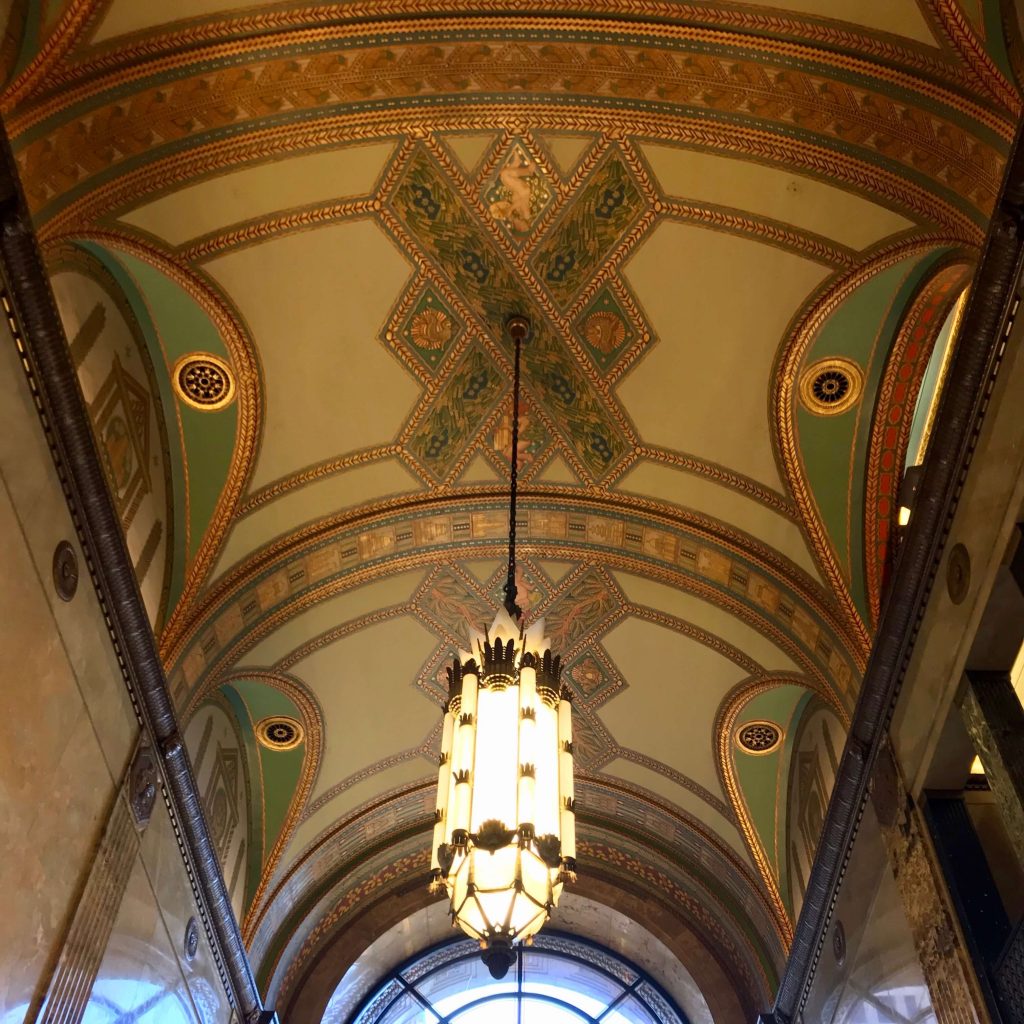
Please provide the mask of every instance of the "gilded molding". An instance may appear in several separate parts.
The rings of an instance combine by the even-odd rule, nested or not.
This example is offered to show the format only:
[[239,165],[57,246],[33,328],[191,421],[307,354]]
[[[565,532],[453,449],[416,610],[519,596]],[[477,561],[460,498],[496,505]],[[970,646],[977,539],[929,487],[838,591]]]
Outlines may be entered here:
[[[856,607],[803,472],[796,432],[796,390],[801,368],[815,338],[825,322],[863,283],[909,256],[922,255],[940,246],[944,240],[932,238],[911,238],[880,249],[857,268],[831,280],[798,316],[787,336],[777,361],[771,404],[773,409],[773,443],[778,454],[778,459],[797,504],[805,530],[810,538],[814,552],[842,608],[851,630],[859,639],[859,651],[865,658],[870,645],[870,634]],[[946,239],[945,244],[957,244]]]
[[787,224],[752,215],[743,211],[712,205],[689,203],[678,200],[669,200],[655,204],[655,213],[674,219],[697,222],[716,230],[746,236],[797,254],[835,269],[848,269],[856,264],[858,257],[856,250],[840,245],[825,237],[796,229]]
[[704,476],[722,485],[738,491],[788,519],[799,522],[799,513],[792,501],[782,493],[766,487],[750,477],[736,473],[722,466],[680,452],[647,445],[639,445],[635,450],[635,462],[644,459],[663,465]]
[[754,697],[775,687],[789,683],[806,687],[804,680],[774,676],[740,682],[732,689],[718,709],[713,727],[713,739],[717,773],[732,806],[739,830],[760,874],[762,882],[770,897],[773,914],[784,939],[786,950],[792,944],[793,924],[785,907],[775,874],[756,828],[736,777],[734,762],[733,735],[736,719],[744,706]]
[[[666,884],[673,890],[668,904],[676,916],[685,907],[684,918],[697,924],[716,949],[738,967],[737,948],[722,926],[723,921],[736,919],[721,903],[719,897],[696,879],[688,878],[704,898],[699,900],[694,893],[681,888],[676,878],[661,868],[648,865],[646,871],[631,877],[646,879],[663,898]],[[295,978],[329,934],[359,906],[367,903],[371,894],[382,894],[404,883],[388,868],[363,879],[337,901],[331,901],[330,906],[306,935],[298,954],[292,958],[280,987],[280,993],[286,993]],[[701,843],[710,847],[749,890],[749,894],[766,914],[767,921],[774,921],[756,878],[723,841],[685,813],[665,806],[630,787],[601,779],[585,779],[583,784],[625,795],[666,816],[667,820],[694,831]],[[608,861],[602,851],[613,849],[592,838],[581,840],[580,846],[593,870],[603,863],[621,864],[622,850],[617,848],[615,857]],[[408,863],[410,869],[401,873],[407,885],[426,870],[426,852],[417,852],[396,859],[395,864]],[[379,805],[356,812],[347,821],[329,830],[317,841],[319,850],[330,843],[341,827],[354,828],[359,819],[379,808]],[[273,965],[265,963],[264,971],[271,976],[295,933],[275,941],[278,954]],[[432,790],[431,783],[405,789],[394,799]],[[270,902],[296,884],[283,876]],[[329,876],[319,878],[320,903],[333,883]],[[303,857],[306,862],[316,854],[316,849],[308,847]],[[309,868],[296,863],[288,871],[297,872]],[[713,911],[703,904],[704,899],[717,909]],[[407,842],[420,841],[419,833]],[[606,832],[607,828],[598,825],[597,832]]]
[[297,488],[317,482],[337,473],[392,457],[401,457],[404,451],[401,445],[390,444],[353,452],[343,457],[324,461],[286,477],[282,477],[249,494],[240,504],[236,512],[236,521],[257,511],[266,504]]
[[282,673],[262,670],[246,670],[228,676],[221,681],[221,685],[230,685],[237,680],[252,680],[261,682],[285,694],[298,707],[303,719],[305,748],[301,772],[278,836],[264,862],[259,883],[241,923],[243,941],[248,945],[252,942],[253,923],[275,870],[299,822],[320,768],[324,737],[323,718],[317,701],[299,681]]
[[176,606],[167,617],[160,639],[162,657],[173,640],[181,620],[214,564],[255,463],[257,442],[262,416],[262,391],[255,349],[235,312],[215,287],[196,272],[180,264],[172,257],[151,246],[116,232],[96,230],[80,237],[63,239],[64,242],[91,241],[113,250],[119,249],[153,266],[184,290],[202,309],[218,332],[229,353],[237,387],[238,428],[237,437],[230,468],[209,524],[187,573],[183,589]]
[[[68,5],[57,24],[51,30],[36,54],[15,80],[0,93],[0,108],[6,120],[17,107],[26,103],[42,85],[47,84],[53,71],[62,64],[79,43],[97,15],[107,6],[110,0],[69,0]],[[7,121],[8,137],[15,138]]]
[[964,65],[966,70],[983,91],[1014,117],[1019,117],[1021,110],[1021,98],[1013,84],[1006,79],[986,50],[958,0],[926,0],[926,5],[943,34]]
[[[589,96],[580,103],[578,83],[564,79],[565,63],[586,70],[588,48],[569,44],[536,48],[513,63],[478,64],[481,42],[451,42],[436,73],[466,98],[499,90],[510,78],[535,81],[542,95],[563,93],[588,113],[624,94],[635,96],[632,110],[610,112],[615,123],[627,133],[638,116],[647,127],[673,101],[720,115],[742,129],[749,110],[788,133],[796,120],[834,147],[853,141],[862,148],[876,147],[875,158],[900,164],[973,202],[982,215],[990,209],[997,189],[1003,155],[956,125],[866,90],[780,66],[773,77],[760,65],[741,75],[733,59],[694,53],[677,67],[674,53],[653,50],[644,60],[621,53],[621,60],[595,64],[588,73],[596,80]],[[17,155],[26,191],[47,235],[80,228],[81,223],[96,221],[101,197],[116,207],[131,201],[132,182],[146,165],[119,175],[58,211],[46,210],[59,200],[70,181],[81,191],[84,176],[110,172],[129,150],[139,160],[137,137],[148,139],[147,148],[158,149],[161,144],[179,146],[217,123],[239,132],[249,120],[253,102],[261,111],[276,109],[277,95],[255,96],[236,67],[223,70],[225,88],[244,89],[232,107],[228,94],[204,77],[201,91],[219,106],[199,117],[185,87],[148,86],[148,92],[88,113],[90,142],[96,153],[81,145],[84,125],[76,120],[54,128],[53,134],[27,142]],[[409,75],[409,66],[426,58],[414,44],[397,53],[385,48],[376,63],[365,49],[333,57],[330,70],[310,66],[308,82],[292,57],[280,60],[280,74],[264,61],[258,79],[270,91],[287,90],[291,103],[302,97],[311,111],[322,110],[331,91],[342,104],[338,112],[319,120],[340,119],[350,128],[370,117],[393,135],[396,106],[419,114],[416,93],[428,86],[422,77]],[[365,97],[387,94],[387,111],[358,110],[374,103]],[[493,126],[495,111],[513,104],[485,102]],[[530,102],[524,108],[532,120],[544,104]],[[385,92],[384,66],[395,76]],[[254,134],[271,134],[287,126],[277,125]],[[545,104],[565,112],[565,105],[547,100]],[[133,138],[131,145],[119,138],[126,133]],[[657,92],[654,102],[643,98]],[[432,106],[426,116],[436,119]]]
[[[231,602],[247,603],[242,591],[258,579],[277,578],[288,564],[299,566],[325,544],[337,545],[339,536],[356,529],[360,542],[342,562],[326,551],[316,559],[327,557],[340,577],[311,589],[290,597],[291,584],[281,594],[280,613],[253,623],[251,614],[241,616],[246,625],[237,655],[275,625],[278,614],[290,614],[327,594],[382,575],[380,566],[361,567],[359,549],[368,555],[380,542],[387,561],[384,574],[429,563],[442,549],[450,559],[463,549],[476,552],[498,546],[503,528],[490,514],[491,505],[504,499],[501,491],[483,488],[366,508],[355,514],[315,523],[276,543],[221,579],[203,599],[168,656],[168,664],[180,663],[186,646]],[[589,524],[588,514],[598,516],[587,529],[596,542],[609,545],[603,557],[617,558],[645,576],[655,572],[658,559],[679,559],[677,544],[662,528],[694,534],[698,548],[702,542],[752,561],[757,570],[748,585],[758,589],[763,578],[794,589],[811,613],[811,621],[819,620],[847,643],[855,667],[860,668],[854,636],[847,633],[834,607],[812,579],[776,553],[709,520],[680,514],[679,510],[652,509],[648,502],[578,493],[575,500],[584,507],[574,515]],[[544,493],[535,497],[541,503],[528,513],[535,522],[529,542],[533,550],[557,558],[576,558],[565,512],[547,512]],[[407,524],[408,538],[396,549],[391,522],[394,514],[420,513]],[[768,628],[783,650],[799,650],[788,630],[766,625],[768,619],[758,615],[762,630]],[[456,508],[477,525],[466,535],[443,524]],[[715,593],[714,602],[733,601],[727,590],[701,583],[701,570],[687,584]],[[631,526],[614,524],[620,515],[640,517],[634,541]],[[627,551],[632,545],[642,555],[646,530],[650,549],[640,563]],[[709,580],[723,571],[713,559],[708,564]],[[215,662],[223,665],[231,655],[221,647]],[[553,529],[563,538],[546,540],[541,532]],[[212,667],[204,656],[206,676]],[[797,659],[806,665],[806,657],[800,652]],[[627,550],[621,550],[622,539],[627,539]]]
[[[625,0],[597,0],[588,6],[596,16],[581,18],[558,13],[547,18],[519,17],[521,6],[514,0],[499,0],[489,5],[497,16],[479,16],[479,5],[467,0],[441,4],[434,0],[387,0],[383,3],[358,3],[262,12],[192,24],[178,31],[144,38],[121,39],[95,48],[78,64],[65,67],[48,79],[50,90],[62,89],[65,103],[78,102],[97,93],[154,74],[172,74],[192,62],[234,58],[266,48],[267,38],[283,46],[356,39],[425,29],[431,33],[460,31],[470,25],[478,31],[504,30],[558,32],[587,31],[606,41],[618,34],[676,43],[712,40],[738,50],[793,61],[818,62],[853,75],[882,80],[898,89],[919,93],[987,125],[1007,140],[1012,137],[1012,120],[999,115],[988,103],[969,98],[979,82],[970,70],[946,59],[936,58],[930,48],[827,21],[814,21],[776,11]],[[15,136],[53,112],[58,103],[51,101],[20,114],[11,131]]]
[[893,526],[898,508],[898,497],[917,397],[934,343],[942,329],[946,315],[958,296],[955,292],[969,281],[970,267],[961,262],[939,268],[912,299],[887,358],[874,408],[865,473],[864,573],[870,613],[875,624],[878,618]]

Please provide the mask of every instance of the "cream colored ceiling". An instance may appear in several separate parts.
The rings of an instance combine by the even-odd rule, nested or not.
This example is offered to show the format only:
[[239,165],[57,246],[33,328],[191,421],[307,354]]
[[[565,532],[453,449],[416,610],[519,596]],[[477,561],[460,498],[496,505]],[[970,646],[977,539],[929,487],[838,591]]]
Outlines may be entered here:
[[[112,0],[80,39],[78,57],[57,68],[59,87],[74,91],[77,108],[41,98],[13,111],[13,125],[26,133],[20,159],[44,241],[52,252],[87,239],[110,254],[149,262],[203,305],[244,387],[236,403],[235,477],[198,479],[198,469],[181,484],[189,493],[202,484],[222,495],[205,537],[209,558],[187,562],[184,590],[162,636],[172,690],[186,719],[225,679],[260,678],[316,708],[317,758],[306,761],[307,792],[296,804],[246,923],[246,935],[274,987],[287,992],[328,908],[366,885],[366,864],[332,875],[357,847],[428,816],[444,659],[496,605],[507,521],[505,503],[510,372],[500,322],[464,273],[506,273],[544,337],[527,357],[520,534],[527,615],[545,614],[567,657],[566,679],[578,694],[583,806],[593,813],[580,832],[598,849],[611,808],[700,848],[759,907],[780,950],[792,923],[733,777],[734,752],[723,724],[751,695],[786,681],[814,691],[840,716],[849,715],[870,629],[850,598],[853,573],[838,569],[812,486],[804,481],[804,449],[784,445],[798,413],[781,399],[794,389],[807,352],[787,363],[799,320],[828,291],[848,279],[872,281],[890,251],[939,252],[943,245],[969,259],[996,172],[963,155],[979,139],[991,142],[1011,122],[979,82],[996,73],[977,65],[970,72],[929,27],[939,15],[927,3],[793,0],[778,12],[768,4],[696,4],[691,17],[747,32],[709,72],[699,45],[676,69],[694,82],[664,97],[647,88],[650,68],[696,41],[724,47],[724,35],[651,23],[649,50],[618,37],[636,25],[611,18],[638,4],[598,1],[606,40],[579,45],[545,16],[516,23],[534,50],[453,4],[465,33],[486,40],[487,57],[457,38],[449,22],[417,22],[414,51],[393,23],[369,40],[353,9],[293,13],[286,6],[180,0],[169,23],[166,4]],[[874,121],[891,113],[871,90],[933,114],[929,152],[947,161],[916,167]],[[529,230],[512,232],[492,215],[514,152],[530,153],[540,209],[528,209]],[[403,326],[426,296],[459,326],[417,352]],[[575,260],[588,275],[562,291],[542,262],[575,216]],[[584,325],[603,294],[624,315],[626,340],[617,348],[588,342]],[[172,324],[138,274],[140,320],[150,311],[158,372],[170,375],[166,338]],[[630,186],[615,200],[608,218],[592,212],[616,160]],[[59,141],[75,117],[107,143],[80,151]],[[461,446],[444,464],[430,462],[430,437],[460,431]],[[621,447],[604,471],[587,453],[599,429]],[[548,78],[524,81],[549,48],[565,46],[564,63]],[[788,113],[784,76],[813,93],[812,109]],[[836,488],[864,471],[847,449],[834,464]],[[86,290],[60,296],[70,330],[83,314]],[[804,41],[799,61],[761,15]],[[411,175],[429,173],[435,190],[410,201]],[[942,134],[951,124],[971,137],[952,156]],[[126,105],[163,88],[151,118]],[[595,412],[587,429],[572,419],[585,400]],[[308,895],[314,902],[300,923],[287,916]],[[881,367],[861,401],[869,417]],[[841,92],[852,105],[840,116],[828,104]],[[635,203],[620,229],[615,202]],[[815,419],[801,428],[820,447]]]

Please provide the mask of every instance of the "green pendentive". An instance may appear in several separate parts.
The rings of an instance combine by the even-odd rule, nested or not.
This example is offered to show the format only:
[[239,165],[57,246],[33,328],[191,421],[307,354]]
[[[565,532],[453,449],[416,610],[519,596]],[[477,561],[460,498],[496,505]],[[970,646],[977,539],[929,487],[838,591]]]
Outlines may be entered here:
[[[114,253],[92,243],[82,243],[83,247],[103,262],[122,285],[153,328],[154,347],[151,352],[155,368],[165,367],[167,382],[177,359],[191,352],[211,352],[230,362],[230,355],[218,331],[206,314],[186,292],[157,269],[140,259],[120,251]],[[175,489],[187,494],[189,546],[185,556],[190,562],[199,548],[229,474],[238,438],[237,401],[222,409],[211,411],[199,410],[178,399],[161,378],[161,398],[165,405],[169,436],[182,438],[186,472],[175,475]],[[175,407],[181,427],[180,433],[171,412]],[[180,582],[168,605],[180,594]],[[175,536],[186,536],[184,529]]]
[[161,345],[160,333],[150,314],[150,308],[136,280],[109,250],[92,242],[78,242],[76,246],[101,263],[119,286],[141,330],[153,367],[159,395],[160,412],[169,441],[168,463],[171,481],[171,513],[173,517],[173,536],[180,542],[171,554],[172,561],[167,602],[168,613],[174,608],[183,588],[187,557],[182,541],[186,535],[186,475],[184,466],[182,437],[178,422],[173,412],[177,401],[171,386],[169,372],[160,372],[167,364]]
[[784,733],[783,743],[768,754],[750,754],[733,745],[733,757],[737,782],[755,830],[783,893],[788,892],[788,864],[785,856],[779,857],[776,847],[776,835],[784,828],[788,783],[783,771],[787,762],[785,746],[795,720],[794,711],[809,692],[803,687],[792,684],[782,684],[755,697],[744,707],[735,724],[734,731],[753,721],[769,721],[780,726]]
[[861,399],[842,414],[827,416],[817,415],[798,405],[796,419],[799,448],[806,477],[838,562],[850,585],[852,596],[862,616],[867,620],[868,612],[863,566],[864,558],[865,471],[876,397],[888,355],[910,301],[919,285],[949,250],[942,249],[923,256],[908,257],[865,282],[827,320],[806,356],[802,369],[820,359],[842,356],[859,364],[864,374],[864,390]]
[[259,819],[259,827],[252,832],[259,842],[250,844],[247,868],[247,894],[255,891],[268,856],[281,833],[301,777],[306,747],[305,741],[291,750],[270,750],[258,743],[253,730],[258,722],[267,717],[286,716],[302,722],[302,714],[291,699],[272,686],[253,680],[236,680],[222,687],[222,692],[234,708],[245,737],[251,779],[258,779],[260,792],[253,791],[250,816]]

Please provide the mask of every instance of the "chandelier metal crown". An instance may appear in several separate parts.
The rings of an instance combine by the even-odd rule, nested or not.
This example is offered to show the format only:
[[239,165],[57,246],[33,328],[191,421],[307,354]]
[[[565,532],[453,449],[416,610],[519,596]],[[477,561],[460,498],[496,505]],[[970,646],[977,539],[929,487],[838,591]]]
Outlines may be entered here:
[[543,926],[558,901],[564,882],[575,880],[575,820],[570,692],[561,684],[561,659],[549,649],[542,619],[525,629],[517,599],[515,551],[521,350],[531,331],[527,318],[513,314],[505,324],[515,346],[510,485],[509,552],[504,605],[488,631],[470,638],[471,651],[461,651],[448,671],[449,694],[444,717],[432,854],[432,891],[448,891],[453,924],[480,942],[483,958],[494,978],[503,977],[515,960],[515,944],[529,940]]

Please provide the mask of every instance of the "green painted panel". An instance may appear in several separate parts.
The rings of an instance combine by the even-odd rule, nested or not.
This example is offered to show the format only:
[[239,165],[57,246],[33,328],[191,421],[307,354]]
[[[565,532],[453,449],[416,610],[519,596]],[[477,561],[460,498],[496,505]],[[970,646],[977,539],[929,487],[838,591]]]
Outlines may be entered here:
[[160,344],[160,336],[151,316],[149,307],[135,280],[109,250],[92,242],[79,242],[78,247],[100,262],[111,275],[121,289],[140,327],[154,368],[154,377],[158,386],[161,412],[170,445],[169,458],[172,494],[173,535],[176,540],[176,549],[173,553],[167,604],[168,614],[174,607],[183,589],[186,561],[184,546],[187,499],[186,481],[182,451],[182,436],[178,420],[174,413],[178,401],[173,392],[168,374],[164,371],[166,359]]
[[[753,756],[735,748],[734,759],[737,779],[753,823],[767,856],[784,892],[787,885],[786,857],[778,858],[776,848],[776,833],[779,808],[784,805],[786,779],[780,774],[784,753],[784,745],[780,745],[773,753]],[[752,721],[765,720],[778,724],[788,734],[790,720],[798,703],[807,693],[806,688],[786,683],[765,692],[750,700],[738,717],[736,728]]]
[[[263,788],[264,833],[264,858],[269,854],[280,833],[300,779],[305,755],[305,743],[287,751],[274,751],[257,744],[260,762]],[[301,713],[290,698],[273,687],[259,681],[239,680],[231,684],[243,699],[253,725],[266,717],[282,715],[302,721]]]
[[840,566],[850,584],[852,596],[863,617],[868,615],[863,566],[864,477],[875,400],[885,364],[906,308],[920,282],[948,250],[943,249],[920,257],[908,257],[869,280],[854,292],[826,322],[805,359],[805,366],[825,357],[844,357],[855,361],[865,372],[863,399],[841,415],[819,416],[797,407],[797,431],[805,472],[822,520],[831,539]]
[[[238,421],[237,402],[217,411],[200,411],[175,398],[184,443],[187,472],[189,539],[188,559],[194,557],[209,524],[229,472],[237,438]],[[160,348],[153,354],[156,368],[166,367],[168,375],[177,358],[194,351],[209,351],[230,361],[230,356],[218,331],[205,313],[181,287],[146,262],[122,252],[117,252],[115,256],[143,296],[156,330]]]

